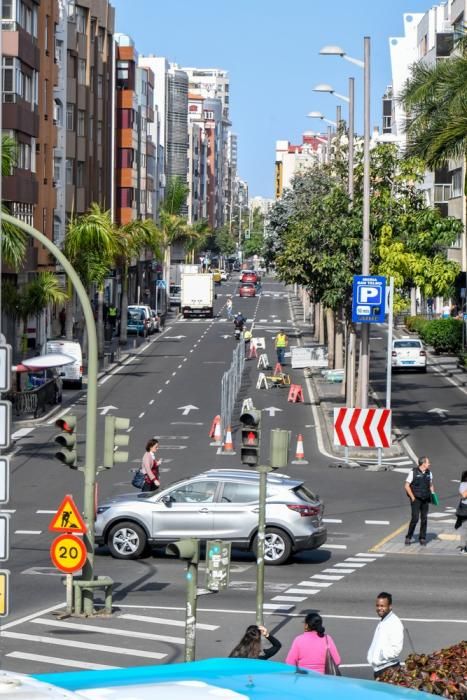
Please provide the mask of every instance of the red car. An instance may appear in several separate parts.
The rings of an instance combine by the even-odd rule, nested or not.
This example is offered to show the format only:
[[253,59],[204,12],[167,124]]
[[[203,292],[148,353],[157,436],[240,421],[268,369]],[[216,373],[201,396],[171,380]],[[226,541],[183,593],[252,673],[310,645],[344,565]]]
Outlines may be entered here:
[[256,295],[256,285],[252,282],[245,282],[240,285],[239,290],[239,296],[242,297],[255,297]]
[[241,283],[250,282],[257,284],[260,280],[259,275],[254,271],[247,271],[242,274],[241,279]]

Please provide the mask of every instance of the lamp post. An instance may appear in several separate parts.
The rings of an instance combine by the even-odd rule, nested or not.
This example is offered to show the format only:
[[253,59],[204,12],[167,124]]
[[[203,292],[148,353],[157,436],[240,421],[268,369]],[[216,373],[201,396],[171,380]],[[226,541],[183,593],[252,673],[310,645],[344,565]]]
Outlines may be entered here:
[[[325,46],[320,51],[320,55],[336,55],[362,68],[364,72],[364,137],[363,160],[364,169],[363,178],[363,229],[362,252],[362,275],[369,276],[370,272],[370,59],[371,41],[370,37],[364,37],[364,61],[349,56],[340,46]],[[360,405],[363,409],[368,407],[369,361],[369,324],[363,322],[361,332],[360,375]]]
[[353,180],[354,158],[354,78],[350,77],[348,80],[348,84],[349,94],[346,96],[335,91],[331,85],[323,83],[316,85],[313,89],[314,92],[328,93],[345,102],[349,105],[348,124],[348,139],[349,143],[348,162],[348,194],[350,199],[353,200]]
[[337,130],[337,122],[336,122],[325,117],[321,112],[317,111],[312,111],[307,114],[307,118],[316,118],[321,120],[325,122],[329,125],[327,131],[328,142],[327,151],[327,162],[330,163],[331,159],[330,155],[331,153],[331,147],[332,127],[335,127]]

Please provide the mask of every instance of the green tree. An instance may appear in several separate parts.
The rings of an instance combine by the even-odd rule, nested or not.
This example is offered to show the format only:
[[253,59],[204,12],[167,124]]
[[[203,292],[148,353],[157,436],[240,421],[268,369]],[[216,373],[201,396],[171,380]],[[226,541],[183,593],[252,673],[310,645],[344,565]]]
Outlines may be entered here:
[[[2,220],[1,245],[2,258],[6,264],[16,270],[21,268],[26,252],[26,239],[24,233],[19,229]],[[2,161],[1,165],[2,175],[6,176],[10,175],[17,161],[17,146],[15,141],[8,134],[2,134]],[[2,203],[2,209],[5,213],[9,213],[8,208]]]
[[187,240],[190,236],[189,230],[186,219],[181,213],[186,203],[188,188],[186,184],[181,177],[174,177],[169,179],[164,198],[160,212],[160,223],[161,245],[163,253],[163,277],[168,284],[170,276],[171,246],[178,240]]

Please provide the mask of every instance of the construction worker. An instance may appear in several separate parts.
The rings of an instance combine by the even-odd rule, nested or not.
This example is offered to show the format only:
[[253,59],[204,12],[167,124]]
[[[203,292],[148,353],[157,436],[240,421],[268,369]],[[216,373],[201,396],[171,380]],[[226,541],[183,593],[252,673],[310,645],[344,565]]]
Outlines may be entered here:
[[252,334],[251,330],[247,329],[245,329],[243,335],[245,346],[245,355],[247,355],[249,351],[250,346],[250,342],[252,338]]
[[277,356],[277,360],[280,365],[284,365],[285,355],[285,350],[288,345],[288,340],[287,336],[284,331],[285,330],[280,330],[278,334],[275,339],[275,345]]
[[117,323],[118,311],[116,307],[112,304],[108,306],[107,313],[107,319],[110,324],[112,328],[113,333],[115,333]]

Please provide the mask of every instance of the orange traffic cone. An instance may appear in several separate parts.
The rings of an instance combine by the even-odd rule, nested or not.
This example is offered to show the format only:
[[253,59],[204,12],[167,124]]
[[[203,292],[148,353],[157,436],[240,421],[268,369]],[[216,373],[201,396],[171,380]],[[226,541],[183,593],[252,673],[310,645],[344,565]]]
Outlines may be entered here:
[[221,425],[220,420],[216,422],[214,432],[213,438],[214,438],[213,442],[210,443],[211,446],[221,446],[222,444]]
[[308,464],[308,460],[305,460],[305,456],[303,442],[303,436],[299,433],[297,439],[297,444],[295,458],[292,462],[292,464]]
[[216,415],[213,420],[211,426],[209,433],[209,438],[214,438],[215,433],[216,425],[221,423],[220,422],[221,418],[220,415]]
[[235,454],[234,449],[232,437],[231,425],[230,427],[229,425],[226,431],[226,435],[225,440],[223,444],[223,453],[226,453]]

